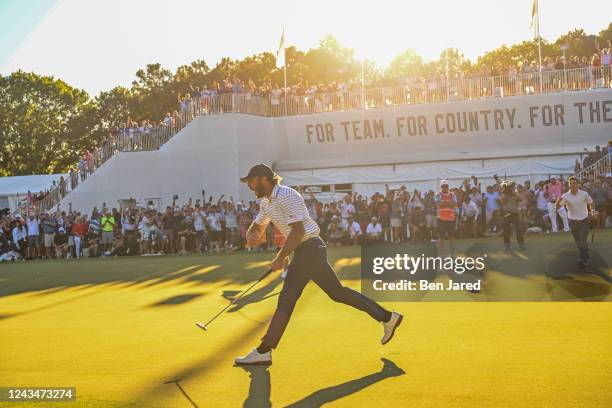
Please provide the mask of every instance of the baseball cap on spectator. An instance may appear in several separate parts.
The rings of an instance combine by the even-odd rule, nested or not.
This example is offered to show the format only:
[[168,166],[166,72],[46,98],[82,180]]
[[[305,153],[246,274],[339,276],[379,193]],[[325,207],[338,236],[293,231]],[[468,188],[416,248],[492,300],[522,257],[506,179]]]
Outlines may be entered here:
[[278,176],[270,167],[262,163],[253,166],[251,168],[246,176],[240,178],[240,182],[247,182],[250,178],[255,177],[262,176],[267,178],[271,180]]
[[445,186],[443,185],[449,186],[448,180],[444,179],[440,181],[440,187]]

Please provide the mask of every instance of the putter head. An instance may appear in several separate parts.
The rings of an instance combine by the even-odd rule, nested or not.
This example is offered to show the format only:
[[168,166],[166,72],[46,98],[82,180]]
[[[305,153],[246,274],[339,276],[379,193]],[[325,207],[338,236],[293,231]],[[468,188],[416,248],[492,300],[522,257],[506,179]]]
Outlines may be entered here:
[[206,331],[207,329],[205,325],[202,323],[198,322],[197,321],[196,326]]

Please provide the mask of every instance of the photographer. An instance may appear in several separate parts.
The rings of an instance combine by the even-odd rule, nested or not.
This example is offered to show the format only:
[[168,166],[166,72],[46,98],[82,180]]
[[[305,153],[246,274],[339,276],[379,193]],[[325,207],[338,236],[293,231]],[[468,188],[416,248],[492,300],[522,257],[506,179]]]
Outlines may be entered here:
[[517,241],[521,250],[525,250],[524,238],[519,218],[519,204],[520,198],[516,192],[515,187],[515,183],[512,182],[508,183],[501,183],[502,195],[500,201],[502,211],[504,240],[505,250],[510,252],[511,248],[510,239],[513,225],[516,232]]

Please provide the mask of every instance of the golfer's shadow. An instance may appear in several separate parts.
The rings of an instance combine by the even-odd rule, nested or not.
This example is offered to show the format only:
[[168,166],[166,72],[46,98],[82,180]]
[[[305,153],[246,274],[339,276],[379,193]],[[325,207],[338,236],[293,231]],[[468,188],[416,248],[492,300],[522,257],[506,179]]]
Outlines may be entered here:
[[[268,298],[277,295],[275,294],[271,294],[274,290],[282,281],[279,277],[269,282],[269,283],[264,286],[248,294],[237,301],[228,311],[231,313],[240,311],[244,307],[250,304],[259,302]],[[222,295],[226,299],[230,300],[240,292],[232,291],[224,291]]]
[[[368,387],[387,378],[400,376],[406,373],[391,361],[382,357],[383,366],[380,371],[349,381],[336,385],[318,390],[300,400],[288,405],[287,407],[296,408],[307,408],[318,407],[345,397]],[[271,407],[270,393],[271,385],[270,374],[268,370],[269,366],[239,366],[250,374],[251,380],[249,388],[249,393],[243,405],[245,407]]]

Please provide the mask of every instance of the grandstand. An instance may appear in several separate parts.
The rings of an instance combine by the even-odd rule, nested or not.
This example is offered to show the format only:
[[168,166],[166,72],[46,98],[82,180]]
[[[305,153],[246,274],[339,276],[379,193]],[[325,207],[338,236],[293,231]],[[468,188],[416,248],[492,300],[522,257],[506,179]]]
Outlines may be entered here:
[[241,94],[225,94],[195,99],[174,128],[165,128],[137,137],[122,135],[107,142],[98,153],[96,171],[72,190],[68,185],[63,199],[57,194],[50,194],[42,206],[51,209],[61,200],[61,207],[87,212],[103,203],[111,205],[130,198],[168,206],[175,194],[183,199],[200,197],[203,188],[207,193],[249,199],[249,191],[237,181],[240,175],[257,161],[272,164],[288,185],[318,186],[325,193],[346,192],[371,193],[384,190],[386,182],[393,188],[403,184],[422,190],[433,188],[442,177],[458,184],[473,175],[487,183],[496,175],[510,180],[534,182],[555,175],[573,175],[575,160],[581,157],[584,147],[607,143],[612,133],[612,89],[592,88],[591,71],[583,69],[544,72],[545,78],[530,74],[524,77],[495,77],[445,81],[429,87],[400,86],[345,92],[274,98]]

